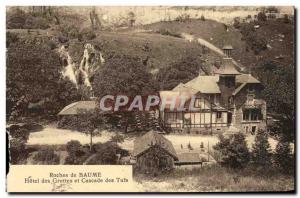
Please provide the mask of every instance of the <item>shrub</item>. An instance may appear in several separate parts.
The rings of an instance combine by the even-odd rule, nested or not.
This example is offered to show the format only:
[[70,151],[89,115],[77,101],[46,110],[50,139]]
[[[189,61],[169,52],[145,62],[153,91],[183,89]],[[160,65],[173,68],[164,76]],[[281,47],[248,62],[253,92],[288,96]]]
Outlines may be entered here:
[[47,29],[51,26],[49,26],[49,21],[47,19],[40,16],[28,16],[26,19],[25,23],[23,28],[28,29]]
[[92,29],[87,28],[83,29],[80,33],[80,37],[78,37],[79,40],[83,39],[84,40],[91,40],[97,37],[96,36],[96,35]]
[[110,165],[117,164],[120,157],[121,158],[122,156],[126,156],[129,154],[128,151],[123,149],[119,147],[117,143],[109,141],[110,142],[102,143],[98,143],[94,145],[93,146],[93,150],[95,153],[94,157],[87,162],[87,164],[108,164]]
[[267,20],[267,18],[264,12],[259,12],[257,16],[258,21],[262,22]]
[[275,150],[274,159],[275,166],[277,167],[280,172],[287,174],[292,174],[294,171],[294,158],[291,151],[290,143],[285,141],[284,142],[281,138],[277,145]]
[[47,148],[39,151],[34,155],[33,159],[36,164],[41,164],[52,165],[59,164],[59,160],[60,160],[58,155],[56,154],[55,153],[53,149]]
[[10,162],[13,164],[17,164],[21,162],[22,160],[26,159],[28,152],[27,154],[26,147],[26,143],[29,137],[29,130],[26,128],[21,126],[15,125],[13,125],[7,129],[11,138],[9,142],[10,144],[10,149],[9,147],[10,155]]
[[205,19],[204,15],[201,15],[200,20],[205,21]]
[[66,149],[68,153],[68,155],[65,160],[65,164],[76,165],[83,164],[84,162],[90,155],[88,148],[82,146],[79,141],[73,140],[72,140],[68,142],[66,146]]
[[160,29],[156,32],[159,33],[162,35],[171,36],[179,38],[181,38],[181,35],[177,33],[171,32],[170,30],[166,29]]
[[232,135],[228,138],[224,138],[224,136],[220,135],[219,138],[219,142],[213,148],[221,154],[221,159],[220,161],[221,165],[231,168],[244,168],[248,163],[250,159],[250,154],[246,144],[245,137],[241,132],[237,134]]
[[253,144],[252,155],[252,161],[255,166],[262,169],[269,168],[267,167],[271,165],[271,152],[270,145],[268,141],[268,136],[266,132],[262,130],[259,130],[256,135],[255,139],[255,143]]
[[175,21],[181,22],[185,22],[190,20],[190,15],[186,14],[183,14],[179,15],[179,16],[175,18]]
[[237,29],[241,28],[240,27],[240,21],[239,17],[235,17],[234,20],[233,27]]
[[24,28],[25,23],[26,19],[26,13],[22,10],[18,8],[12,8],[7,14],[7,29],[20,29]]
[[11,45],[9,44],[16,43],[19,39],[19,38],[17,34],[12,32],[7,32],[6,35],[6,47],[8,47]]

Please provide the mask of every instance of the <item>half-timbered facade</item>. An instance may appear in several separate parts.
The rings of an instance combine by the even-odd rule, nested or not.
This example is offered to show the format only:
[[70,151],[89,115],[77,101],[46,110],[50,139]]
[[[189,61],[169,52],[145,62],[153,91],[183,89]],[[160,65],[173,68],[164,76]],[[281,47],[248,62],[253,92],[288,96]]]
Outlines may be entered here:
[[[212,133],[216,131],[224,131],[228,130],[229,126],[237,128],[239,131],[247,133],[254,133],[260,128],[266,128],[266,102],[262,99],[260,93],[263,87],[259,81],[250,74],[245,74],[238,72],[232,61],[231,54],[232,46],[224,46],[224,52],[225,56],[220,67],[215,70],[213,75],[200,75],[194,79],[186,83],[181,83],[171,90],[165,91],[160,91],[161,101],[167,101],[176,98],[175,106],[166,105],[160,112],[160,118],[165,129],[176,132],[197,133]],[[184,106],[180,106],[183,98],[188,98],[185,102]],[[190,105],[194,106],[196,110],[191,110]],[[183,111],[181,107],[186,107]]]

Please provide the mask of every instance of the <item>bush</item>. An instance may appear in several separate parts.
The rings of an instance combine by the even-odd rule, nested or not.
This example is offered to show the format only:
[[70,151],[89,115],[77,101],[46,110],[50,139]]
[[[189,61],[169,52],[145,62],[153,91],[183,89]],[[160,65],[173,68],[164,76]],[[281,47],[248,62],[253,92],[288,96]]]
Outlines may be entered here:
[[74,165],[78,165],[83,164],[86,159],[90,156],[90,154],[88,150],[89,149],[84,147],[79,143],[81,142],[74,140],[72,140],[68,142],[66,146],[66,149],[68,153],[68,155],[65,160],[65,164]]
[[180,15],[174,19],[176,20],[174,21],[183,22],[190,21],[190,15],[186,14],[182,14]]
[[276,147],[276,148],[274,156],[274,161],[276,168],[278,168],[279,171],[286,174],[293,174],[295,168],[294,165],[294,157],[293,157],[291,149],[290,144],[289,142],[284,141],[281,138]]
[[10,146],[9,150],[10,152],[10,162],[13,164],[17,164],[26,159],[28,152],[27,154],[26,147],[26,143],[29,137],[29,130],[23,126],[13,125],[7,129],[11,138],[9,142]]
[[221,165],[231,168],[244,168],[248,163],[250,159],[250,154],[246,144],[245,137],[242,133],[238,133],[233,135],[228,138],[224,138],[224,136],[220,135],[219,138],[220,141],[213,148],[221,154],[221,159],[220,161]]
[[175,33],[170,31],[167,29],[161,28],[163,29],[160,29],[156,32],[162,35],[171,36],[179,38],[181,38],[181,35],[179,33]]
[[6,35],[6,47],[9,47],[10,45],[11,44],[17,42],[19,39],[18,35],[15,33],[11,32],[7,32]]
[[117,164],[119,159],[123,156],[127,156],[128,155],[128,151],[120,148],[117,143],[109,141],[110,142],[102,143],[98,143],[94,145],[93,146],[93,150],[95,153],[94,157],[90,160],[87,163],[87,164],[94,165],[96,164],[111,165]]
[[257,16],[258,21],[262,22],[267,20],[267,18],[264,12],[259,12]]
[[233,27],[237,29],[241,28],[240,27],[240,21],[239,17],[235,17],[234,20]]
[[26,19],[26,13],[22,10],[18,8],[12,8],[7,14],[7,20],[6,18],[7,25],[7,29],[20,29],[24,28],[25,23]]
[[36,164],[52,165],[59,164],[59,160],[60,160],[58,155],[56,154],[55,153],[53,149],[47,148],[39,151],[34,155],[33,159]]
[[91,29],[85,28],[87,29],[83,29],[80,33],[80,37],[77,38],[80,40],[91,40],[97,37],[96,36],[96,35],[92,29]]
[[271,164],[271,152],[270,145],[268,141],[268,134],[264,131],[263,130],[259,130],[256,135],[255,139],[255,143],[253,144],[252,155],[252,163],[257,167],[261,169],[265,169],[269,167]]
[[205,21],[205,19],[204,15],[201,15],[200,20]]
[[47,19],[40,16],[36,17],[38,16],[28,16],[26,19],[25,23],[23,27],[23,28],[28,29],[47,29],[51,26],[49,26],[49,21]]

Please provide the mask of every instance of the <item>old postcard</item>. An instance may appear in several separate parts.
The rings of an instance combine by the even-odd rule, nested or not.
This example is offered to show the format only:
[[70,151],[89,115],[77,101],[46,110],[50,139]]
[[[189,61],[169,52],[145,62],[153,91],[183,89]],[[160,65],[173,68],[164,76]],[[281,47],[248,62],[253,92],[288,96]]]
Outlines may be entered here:
[[295,23],[293,6],[94,6],[6,6],[6,123],[8,156],[7,183],[7,192],[175,192],[295,192],[295,91]]

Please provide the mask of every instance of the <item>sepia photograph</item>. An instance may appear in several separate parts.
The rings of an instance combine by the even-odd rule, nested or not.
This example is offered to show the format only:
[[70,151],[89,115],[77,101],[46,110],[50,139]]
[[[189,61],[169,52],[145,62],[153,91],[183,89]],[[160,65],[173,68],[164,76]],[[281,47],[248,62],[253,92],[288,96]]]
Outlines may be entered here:
[[296,157],[296,56],[296,23],[294,6],[96,6],[6,6],[6,102],[7,192],[140,192],[144,193],[185,192],[275,192],[295,193]]

